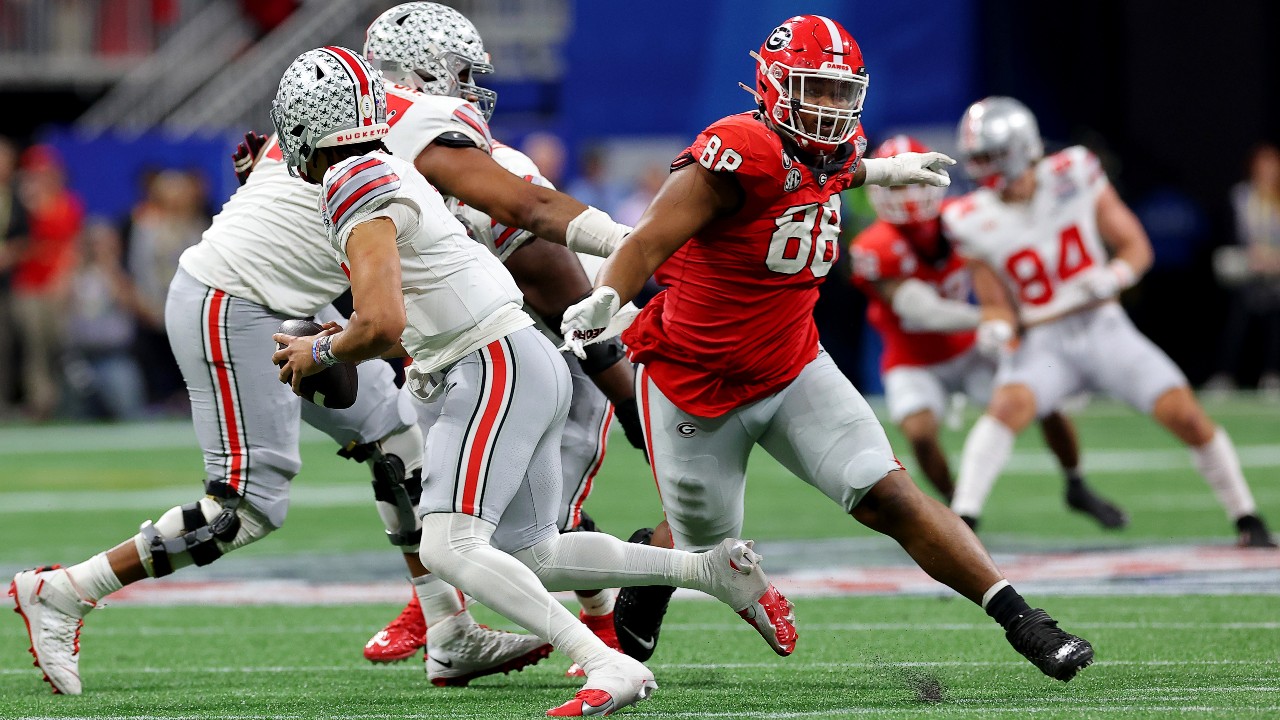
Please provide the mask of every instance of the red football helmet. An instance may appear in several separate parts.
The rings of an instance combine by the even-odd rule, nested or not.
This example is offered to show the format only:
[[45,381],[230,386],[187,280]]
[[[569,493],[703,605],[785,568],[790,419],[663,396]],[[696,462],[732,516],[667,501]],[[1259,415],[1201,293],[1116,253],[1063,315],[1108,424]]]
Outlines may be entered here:
[[[866,185],[868,197],[879,219],[895,225],[906,225],[930,222],[938,217],[946,189],[922,184],[914,184],[889,188],[873,185]],[[929,147],[915,138],[905,135],[897,135],[880,144],[871,156],[875,158],[887,158],[905,152],[925,153],[930,151]]]
[[790,18],[773,30],[758,52],[751,55],[757,60],[757,98],[766,117],[779,130],[789,136],[804,150],[818,154],[828,154],[853,137],[857,130],[868,83],[868,79],[860,49],[850,34],[837,22],[820,15],[803,15]]

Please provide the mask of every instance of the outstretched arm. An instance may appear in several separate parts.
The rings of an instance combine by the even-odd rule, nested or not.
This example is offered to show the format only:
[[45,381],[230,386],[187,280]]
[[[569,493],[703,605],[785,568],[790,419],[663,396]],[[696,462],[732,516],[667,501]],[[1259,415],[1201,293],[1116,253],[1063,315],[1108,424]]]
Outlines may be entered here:
[[477,147],[458,147],[434,143],[428,145],[416,158],[415,165],[421,174],[443,193],[479,209],[501,224],[530,231],[540,237],[574,250],[604,257],[609,254],[630,228],[611,221],[607,214],[586,205],[566,194],[524,181],[493,160],[489,154]]

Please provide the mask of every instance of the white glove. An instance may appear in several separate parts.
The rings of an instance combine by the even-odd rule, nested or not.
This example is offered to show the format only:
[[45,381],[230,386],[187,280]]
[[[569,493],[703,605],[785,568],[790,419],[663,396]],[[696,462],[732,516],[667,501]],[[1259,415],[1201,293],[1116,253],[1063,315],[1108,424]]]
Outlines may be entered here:
[[565,339],[565,347],[581,358],[585,358],[584,346],[600,340],[609,326],[611,320],[620,308],[620,301],[617,293],[612,287],[604,286],[595,289],[589,296],[566,309],[562,318],[561,332]]
[[1130,265],[1122,259],[1114,259],[1105,266],[1092,268],[1081,277],[1081,285],[1090,296],[1095,299],[1108,299],[1114,297],[1124,290],[1134,285],[1137,280],[1136,274]]
[[1002,319],[993,319],[984,321],[978,325],[976,335],[976,344],[980,353],[987,357],[998,358],[1006,349],[1014,336],[1013,326],[1007,321]]
[[866,172],[864,184],[878,185],[887,187],[911,184],[921,184],[939,187],[946,187],[950,185],[950,180],[946,167],[955,164],[955,160],[944,154],[936,152],[918,153],[906,152],[887,158],[869,158],[862,161]]

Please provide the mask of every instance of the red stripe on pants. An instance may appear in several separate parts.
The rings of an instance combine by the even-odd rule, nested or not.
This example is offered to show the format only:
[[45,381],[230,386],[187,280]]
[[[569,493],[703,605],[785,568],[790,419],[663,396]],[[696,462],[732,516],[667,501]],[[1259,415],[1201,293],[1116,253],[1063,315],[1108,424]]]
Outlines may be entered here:
[[577,527],[581,521],[581,508],[585,500],[589,496],[594,478],[602,465],[606,453],[607,433],[613,418],[612,407],[606,415],[598,437],[598,454],[596,460],[589,473],[582,491],[577,498],[574,504],[570,519],[570,527]]
[[240,441],[240,430],[226,357],[223,353],[222,343],[223,339],[219,318],[227,294],[220,290],[215,290],[210,305],[207,321],[212,361],[216,372],[218,400],[222,407],[228,441],[231,463],[226,481],[233,490],[240,492],[243,483],[244,449]]
[[475,503],[479,488],[481,469],[487,450],[488,441],[493,434],[508,390],[509,362],[501,340],[496,340],[485,347],[489,352],[492,369],[492,381],[490,385],[490,394],[486,403],[467,458],[465,471],[462,510],[463,514],[476,515]]

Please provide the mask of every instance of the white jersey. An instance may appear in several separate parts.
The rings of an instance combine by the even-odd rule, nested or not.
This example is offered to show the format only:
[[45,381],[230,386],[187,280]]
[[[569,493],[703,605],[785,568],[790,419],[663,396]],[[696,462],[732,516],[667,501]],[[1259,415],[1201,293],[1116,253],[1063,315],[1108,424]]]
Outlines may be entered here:
[[998,273],[1017,301],[1020,318],[1024,323],[1032,323],[1068,312],[1094,299],[1079,282],[1087,270],[1105,264],[1109,258],[1096,224],[1096,200],[1109,183],[1095,155],[1083,147],[1075,146],[1040,160],[1035,167],[1037,186],[1030,203],[1003,203],[995,191],[980,189],[949,205],[943,212],[945,229],[963,255],[987,263]]
[[452,216],[439,192],[407,161],[381,152],[346,159],[328,170],[322,183],[320,206],[330,241],[343,262],[347,264],[346,245],[353,228],[376,217],[388,217],[396,224],[406,321],[402,342],[420,373],[433,373],[493,341],[532,324],[531,318],[519,308],[524,298],[508,272],[495,257],[467,236],[465,228]]
[[277,313],[297,317],[312,316],[346,290],[349,283],[326,240],[326,231],[316,210],[319,187],[289,175],[273,135],[245,185],[237,190],[215,217],[199,243],[185,250],[178,265],[202,284],[265,307]]
[[[246,184],[228,200],[198,243],[184,252],[178,264],[200,283],[263,306],[279,314],[297,317],[311,317],[350,287],[348,280],[326,237],[326,230],[317,211],[319,187],[289,175],[275,137],[271,136]],[[384,142],[398,156],[412,162],[420,151],[441,135],[452,132],[463,135],[487,152],[492,142],[486,123],[475,108],[461,99],[426,95],[387,82],[388,120],[393,129]]]
[[[450,208],[475,240],[486,246],[495,257],[504,262],[517,249],[535,237],[533,233],[522,229],[503,225],[478,209],[467,205],[450,196],[447,200]],[[528,182],[554,190],[554,185],[542,175],[535,163],[523,153],[494,140],[492,147],[492,157],[499,165]]]

